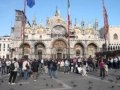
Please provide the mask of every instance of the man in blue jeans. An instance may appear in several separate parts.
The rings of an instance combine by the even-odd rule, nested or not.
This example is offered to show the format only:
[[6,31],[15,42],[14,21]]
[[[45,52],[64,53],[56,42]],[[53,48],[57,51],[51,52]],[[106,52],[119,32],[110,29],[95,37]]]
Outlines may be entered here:
[[28,61],[28,59],[25,59],[23,62],[22,68],[23,72],[23,79],[26,80],[29,78],[29,74],[30,64]]
[[52,77],[56,78],[56,74],[57,66],[57,62],[53,60],[50,60],[48,63],[48,70],[50,77],[50,78],[54,78]]

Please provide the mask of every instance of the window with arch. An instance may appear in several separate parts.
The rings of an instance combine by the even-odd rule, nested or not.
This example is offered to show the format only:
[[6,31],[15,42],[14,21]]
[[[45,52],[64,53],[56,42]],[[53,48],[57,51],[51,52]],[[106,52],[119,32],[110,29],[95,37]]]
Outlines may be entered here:
[[120,47],[118,45],[118,50],[120,50]]
[[113,50],[115,50],[115,46],[113,46]]
[[118,35],[116,33],[113,35],[113,39],[117,40],[118,39]]

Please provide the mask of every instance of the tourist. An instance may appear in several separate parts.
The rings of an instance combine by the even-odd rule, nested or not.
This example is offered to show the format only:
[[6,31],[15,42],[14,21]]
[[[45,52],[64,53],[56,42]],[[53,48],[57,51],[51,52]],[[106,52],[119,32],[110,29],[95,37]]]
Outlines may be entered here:
[[29,78],[29,74],[30,64],[28,61],[28,59],[24,59],[22,67],[23,73],[23,79],[26,80]]
[[33,74],[32,72],[33,76],[34,81],[38,80],[37,79],[38,72],[39,64],[37,60],[35,58],[31,65],[31,67]]
[[10,69],[10,75],[9,80],[9,84],[14,85],[15,83],[15,79],[16,81],[17,74],[19,67],[19,65],[16,58],[15,57],[11,64]]
[[101,79],[104,79],[105,75],[105,62],[104,64],[103,59],[102,57],[99,65],[100,69],[100,75]]
[[10,68],[11,62],[8,58],[6,61],[7,73],[8,75],[10,72]]

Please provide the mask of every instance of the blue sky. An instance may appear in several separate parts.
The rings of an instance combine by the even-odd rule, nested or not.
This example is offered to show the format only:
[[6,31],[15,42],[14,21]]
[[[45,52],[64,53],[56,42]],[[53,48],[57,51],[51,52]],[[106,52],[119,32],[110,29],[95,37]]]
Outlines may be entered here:
[[[83,21],[84,19],[86,26],[89,21],[90,23],[91,21],[92,25],[97,17],[99,24],[99,28],[103,27],[104,23],[103,19],[103,15],[102,0],[70,0],[70,13],[72,20],[72,24],[74,24],[75,18],[77,19],[79,24],[80,24],[83,18]],[[42,21],[44,26],[46,23],[46,17],[52,17],[55,13],[56,7],[56,5],[61,12],[62,16],[62,17],[66,19],[67,21],[67,0],[35,0],[35,6],[32,8],[27,7],[26,10],[26,14],[28,18],[29,21],[32,22],[33,17],[37,17],[36,18],[38,24]],[[24,0],[1,0],[0,5],[0,24],[0,36],[6,35],[10,35],[12,25],[13,26],[14,26],[15,20],[15,9],[19,10],[23,10],[24,6]],[[105,1],[105,5],[107,10],[109,21],[109,25],[112,26],[120,26],[120,0],[103,0]]]

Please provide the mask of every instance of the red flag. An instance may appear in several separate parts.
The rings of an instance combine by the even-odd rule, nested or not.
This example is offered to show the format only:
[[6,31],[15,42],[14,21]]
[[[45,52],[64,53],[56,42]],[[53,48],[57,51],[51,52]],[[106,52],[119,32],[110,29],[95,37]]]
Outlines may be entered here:
[[70,34],[70,23],[71,25],[70,18],[70,1],[68,0],[68,38]]
[[22,32],[23,44],[24,42],[25,34],[25,30],[26,18],[26,0],[24,0],[24,8],[23,15],[22,28],[23,28]]
[[109,26],[108,22],[108,18],[107,11],[104,4],[104,0],[102,0],[103,4],[103,8],[104,18],[104,30],[105,34],[104,32],[105,38],[106,40],[108,37],[107,38]]

